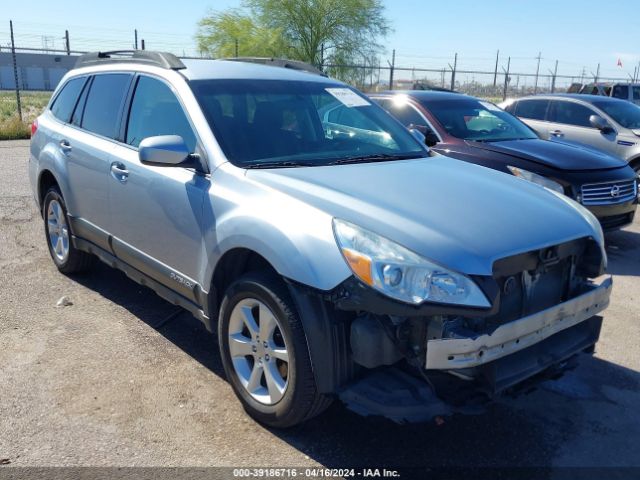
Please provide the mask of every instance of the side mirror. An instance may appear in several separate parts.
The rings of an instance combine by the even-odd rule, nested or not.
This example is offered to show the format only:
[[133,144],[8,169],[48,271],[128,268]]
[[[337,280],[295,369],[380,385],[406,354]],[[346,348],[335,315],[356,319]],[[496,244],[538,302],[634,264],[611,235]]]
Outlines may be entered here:
[[432,147],[436,145],[439,141],[437,135],[428,127],[424,125],[420,125],[410,124],[409,127],[410,130],[414,130],[419,132],[423,135],[424,139],[422,140],[428,147]]
[[139,160],[145,164],[157,166],[172,166],[193,167],[195,166],[191,160],[190,152],[182,137],[175,135],[165,135],[159,136],[149,137],[142,140],[139,146]]
[[613,132],[613,129],[609,123],[603,118],[598,115],[590,115],[589,120],[590,124],[595,128],[599,130],[604,134]]

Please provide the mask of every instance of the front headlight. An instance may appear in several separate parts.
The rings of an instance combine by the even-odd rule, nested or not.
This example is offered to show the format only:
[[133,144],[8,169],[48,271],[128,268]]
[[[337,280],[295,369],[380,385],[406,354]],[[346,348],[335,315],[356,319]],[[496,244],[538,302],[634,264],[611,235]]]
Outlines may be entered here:
[[524,179],[542,186],[559,193],[564,194],[565,193],[564,188],[561,184],[545,177],[514,166],[509,166],[507,167],[513,175]]
[[345,260],[356,277],[366,284],[388,296],[404,302],[416,305],[426,301],[439,303],[454,304],[477,307],[490,307],[491,305],[482,291],[469,277],[442,267],[387,239],[350,223],[335,218],[333,222],[334,234]]

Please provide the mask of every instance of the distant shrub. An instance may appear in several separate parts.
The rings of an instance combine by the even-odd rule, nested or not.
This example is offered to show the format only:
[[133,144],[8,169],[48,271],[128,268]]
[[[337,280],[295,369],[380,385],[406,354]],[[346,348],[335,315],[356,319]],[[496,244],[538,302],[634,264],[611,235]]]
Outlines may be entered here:
[[26,123],[21,121],[16,115],[0,121],[0,140],[29,139],[31,131],[30,126]]

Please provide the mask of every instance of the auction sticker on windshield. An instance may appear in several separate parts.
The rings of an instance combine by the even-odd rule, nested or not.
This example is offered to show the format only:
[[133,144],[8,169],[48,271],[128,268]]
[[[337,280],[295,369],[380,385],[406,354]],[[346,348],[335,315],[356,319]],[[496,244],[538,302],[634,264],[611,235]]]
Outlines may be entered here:
[[352,107],[369,106],[370,104],[368,101],[361,97],[351,90],[347,88],[326,88],[325,90],[346,106],[348,107]]

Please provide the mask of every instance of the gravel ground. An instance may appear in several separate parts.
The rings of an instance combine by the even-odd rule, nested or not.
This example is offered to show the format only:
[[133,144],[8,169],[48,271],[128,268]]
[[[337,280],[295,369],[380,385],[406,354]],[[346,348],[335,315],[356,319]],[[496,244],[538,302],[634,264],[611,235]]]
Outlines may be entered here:
[[[433,466],[640,466],[640,222],[608,237],[611,273],[615,275],[613,295],[595,357],[582,357],[578,368],[557,381],[548,382],[530,394],[492,404],[486,412],[472,416],[456,414],[441,421],[400,426],[384,419],[360,417],[336,402],[324,416],[286,432],[268,430],[247,417],[224,378],[215,340],[188,312],[163,323],[177,309],[113,269],[101,265],[89,275],[68,277],[58,274],[46,250],[42,222],[34,206],[27,175],[28,141],[0,142],[0,330],[0,459],[7,459],[14,466],[318,466],[340,467],[358,465]],[[61,296],[67,296],[74,305],[55,307]]]

